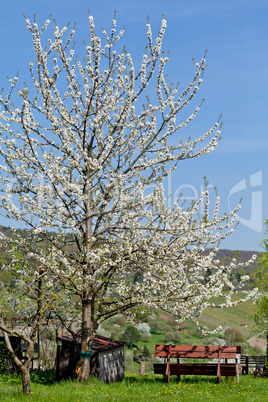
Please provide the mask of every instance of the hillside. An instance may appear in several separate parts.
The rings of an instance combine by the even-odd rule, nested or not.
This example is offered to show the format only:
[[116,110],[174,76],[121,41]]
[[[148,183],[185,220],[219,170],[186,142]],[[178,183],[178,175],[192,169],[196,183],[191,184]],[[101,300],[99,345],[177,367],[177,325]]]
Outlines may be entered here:
[[[243,263],[247,261],[251,258],[253,254],[257,254],[259,258],[262,254],[261,252],[247,251],[242,250],[240,251],[236,251],[225,249],[219,249],[215,258],[219,260],[224,264],[229,264],[232,258],[236,258],[238,263]],[[248,274],[251,278],[250,282],[247,286],[247,289],[253,288],[255,286],[254,281],[254,274],[258,265],[258,257],[254,263],[249,264],[249,265],[242,269],[239,269],[235,272],[233,272],[231,279],[233,281],[236,283],[240,281],[240,276],[244,274]],[[11,280],[9,273],[0,273],[0,282],[4,283],[5,286],[9,284],[10,278]],[[0,226],[0,232],[4,233],[7,237],[11,235],[11,227]],[[0,250],[0,262],[6,261],[6,258],[2,250]],[[22,237],[26,237],[28,232],[24,229],[19,229],[20,233],[21,233]],[[205,254],[206,254],[210,251],[206,249]]]
[[[217,258],[224,263],[228,264],[232,258],[236,258],[238,263],[244,263],[251,259],[254,254],[255,254],[259,257],[261,257],[263,253],[262,252],[239,250],[235,251],[226,249],[219,249],[217,253]],[[258,257],[255,261],[244,268],[243,273],[251,274],[254,273],[258,265]]]
[[[239,250],[235,251],[226,249],[219,249],[217,253],[216,258],[223,262],[227,264],[231,259],[235,257],[235,259],[236,257],[238,262],[245,262],[249,260],[252,256],[253,254],[262,255],[262,252]],[[257,260],[255,260],[255,262],[251,264],[247,267],[245,268],[245,272],[249,273],[253,273],[255,270],[257,266]],[[11,232],[11,228],[0,225],[0,232],[4,233],[6,236],[10,236]],[[24,229],[19,229],[22,235],[26,237],[26,233],[28,232]],[[205,252],[208,253],[208,251]]]

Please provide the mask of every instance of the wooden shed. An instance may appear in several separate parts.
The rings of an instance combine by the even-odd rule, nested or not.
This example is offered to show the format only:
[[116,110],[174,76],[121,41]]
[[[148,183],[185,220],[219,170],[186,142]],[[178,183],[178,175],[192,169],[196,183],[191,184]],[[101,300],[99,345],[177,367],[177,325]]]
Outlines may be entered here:
[[[99,380],[109,383],[122,380],[124,376],[124,342],[106,337],[96,335],[93,341],[92,350],[90,358],[90,374],[97,376]],[[76,341],[70,336],[57,337],[57,347],[56,370],[56,380],[59,381],[69,378],[74,378],[76,365],[79,360],[81,345],[81,337],[76,334]]]

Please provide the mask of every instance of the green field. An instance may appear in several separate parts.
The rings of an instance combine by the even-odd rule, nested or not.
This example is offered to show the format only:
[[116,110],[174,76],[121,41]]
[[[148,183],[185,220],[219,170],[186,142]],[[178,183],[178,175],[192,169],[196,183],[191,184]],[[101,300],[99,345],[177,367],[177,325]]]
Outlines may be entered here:
[[[23,396],[21,389],[20,378],[13,376],[0,376],[0,401],[36,401],[40,402],[45,401],[69,402],[84,401],[158,401],[162,400],[169,401],[205,401],[209,400],[222,401],[268,401],[268,379],[260,378],[255,378],[251,375],[240,376],[240,382],[237,384],[233,378],[223,379],[220,385],[216,383],[216,378],[210,377],[183,377],[179,383],[173,376],[169,385],[164,381],[161,376],[153,376],[141,377],[132,373],[127,373],[124,379],[121,383],[107,384],[98,381],[94,378],[90,379],[89,383],[63,382],[59,384],[42,384],[42,377],[37,380],[32,380],[32,393],[28,396]],[[48,380],[44,376],[44,381]]]
[[[255,327],[253,317],[255,307],[252,301],[246,301],[235,306],[231,308],[211,308],[204,311],[200,318],[200,322],[210,328],[216,327],[220,325],[226,325],[234,327],[239,329],[247,338],[253,335]],[[236,298],[243,298],[243,293],[241,291]],[[248,327],[241,327],[241,324],[243,324],[246,323]]]

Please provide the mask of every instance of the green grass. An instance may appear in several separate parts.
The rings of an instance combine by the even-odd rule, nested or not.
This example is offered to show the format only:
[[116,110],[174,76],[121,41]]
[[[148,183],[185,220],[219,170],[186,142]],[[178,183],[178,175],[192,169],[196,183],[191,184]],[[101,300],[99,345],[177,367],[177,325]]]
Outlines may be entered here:
[[[16,376],[0,376],[0,401],[36,401],[40,402],[45,401],[69,402],[84,401],[146,401],[188,401],[205,401],[209,400],[222,401],[268,401],[268,379],[256,378],[250,375],[246,376],[240,376],[240,382],[236,383],[233,378],[223,379],[221,384],[217,384],[215,377],[183,377],[179,383],[173,375],[169,384],[163,381],[162,376],[153,376],[141,377],[136,374],[131,373],[127,373],[123,381],[119,383],[109,384],[98,382],[96,378],[91,378],[89,383],[83,384],[69,381],[56,384],[42,384],[42,377],[33,379],[32,384],[32,393],[28,396],[23,396],[21,389],[20,378]],[[44,376],[44,381],[47,382],[48,378]]]

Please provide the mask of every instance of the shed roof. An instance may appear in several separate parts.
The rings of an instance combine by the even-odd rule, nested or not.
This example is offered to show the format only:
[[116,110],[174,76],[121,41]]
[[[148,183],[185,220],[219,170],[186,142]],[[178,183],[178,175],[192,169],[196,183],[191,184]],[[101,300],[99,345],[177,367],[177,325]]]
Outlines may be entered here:
[[[113,349],[119,347],[124,346],[124,342],[110,338],[98,335],[96,335],[93,340],[92,350],[103,351]],[[60,336],[62,337],[57,337],[57,339],[63,341],[74,342],[73,337],[71,336]],[[76,339],[77,343],[81,344],[81,336],[80,334],[76,334]]]

